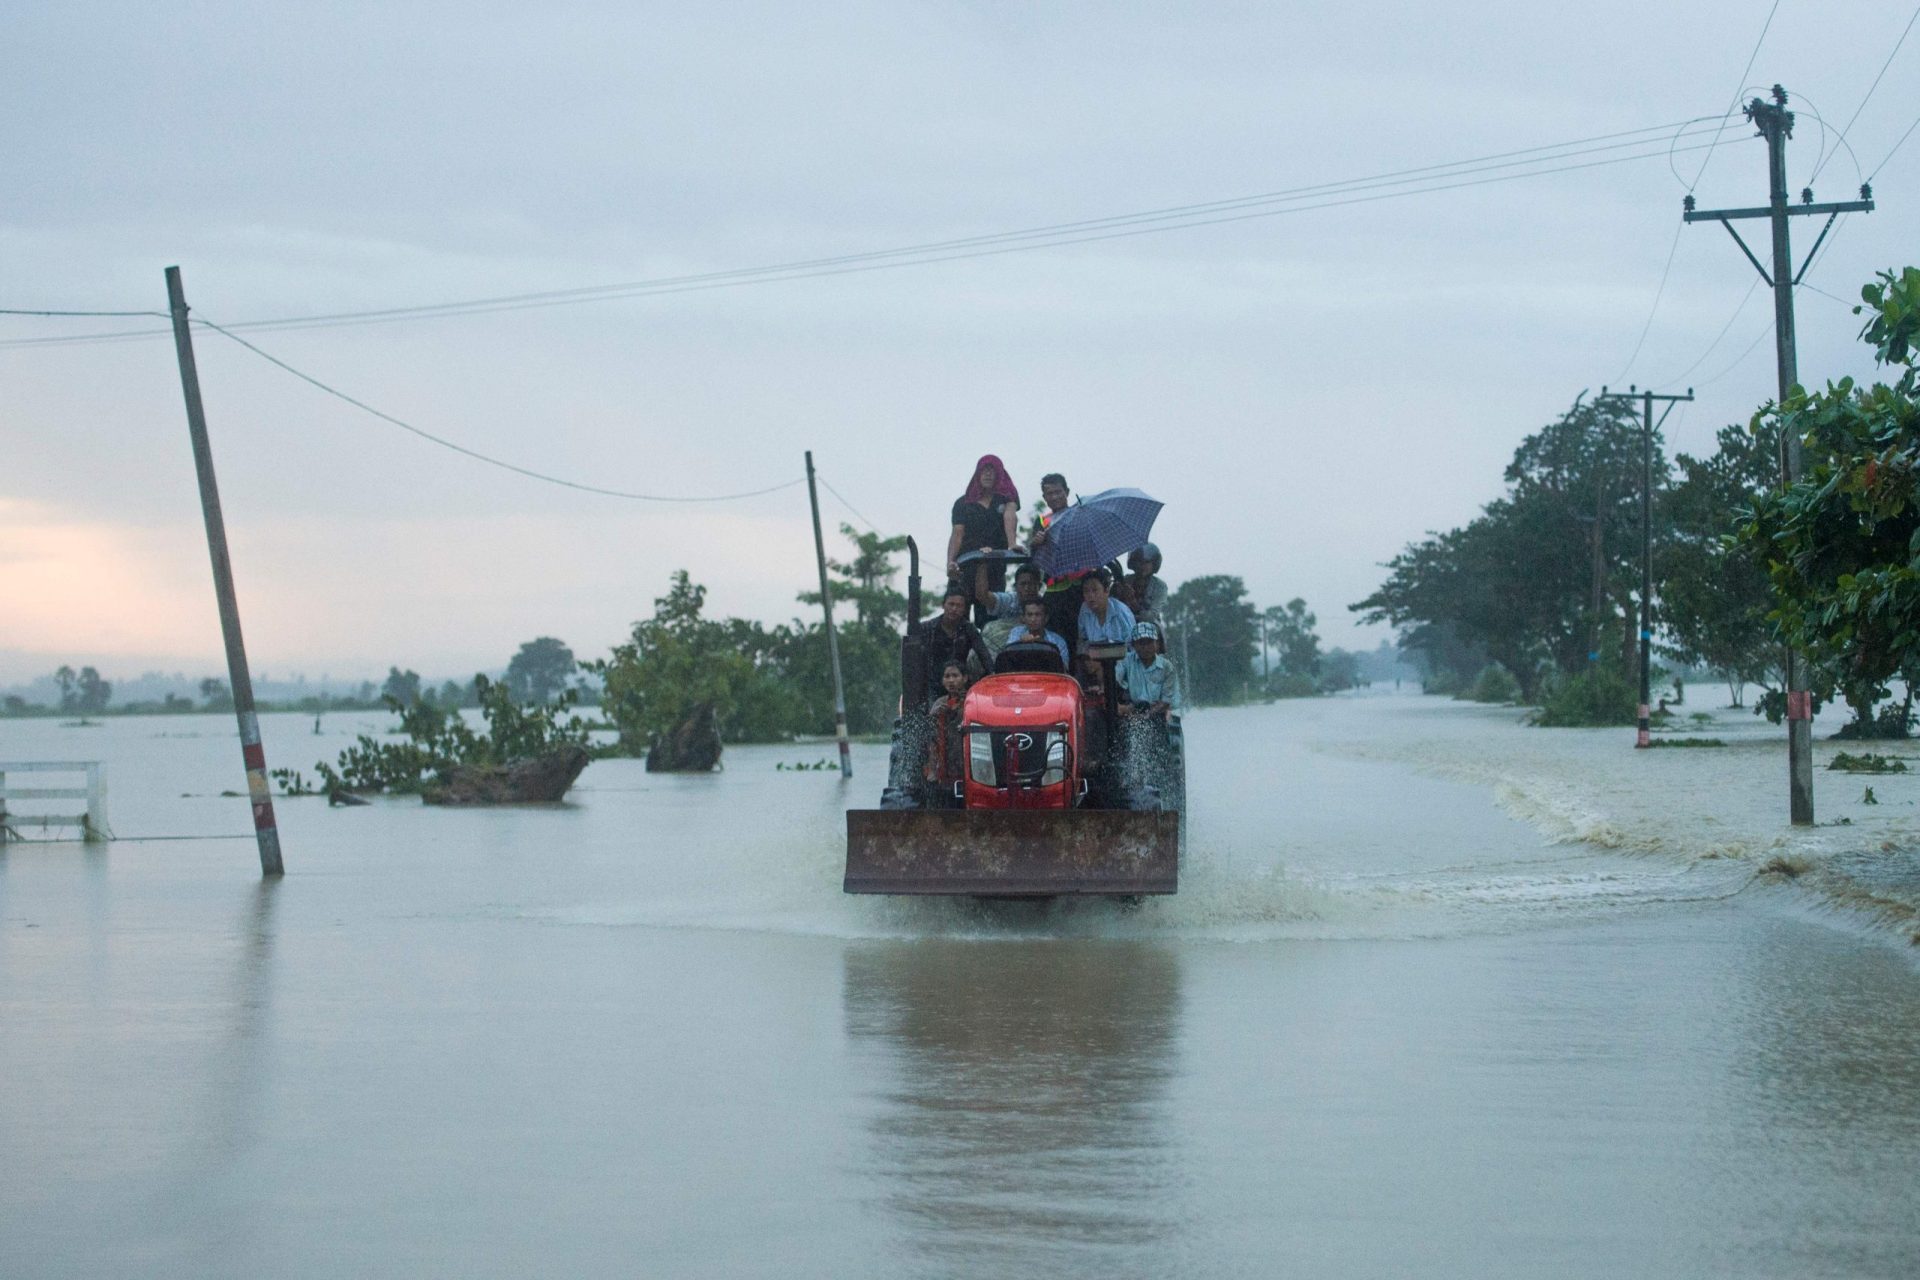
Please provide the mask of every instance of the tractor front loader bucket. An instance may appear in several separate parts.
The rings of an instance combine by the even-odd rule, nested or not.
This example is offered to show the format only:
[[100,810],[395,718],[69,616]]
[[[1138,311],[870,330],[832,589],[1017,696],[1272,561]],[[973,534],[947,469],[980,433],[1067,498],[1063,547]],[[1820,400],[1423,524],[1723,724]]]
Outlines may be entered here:
[[871,894],[1042,897],[1061,895],[1143,895],[1176,893],[1179,844],[1179,813],[1108,810],[952,810],[850,810],[847,814],[848,849],[844,887],[847,893]]

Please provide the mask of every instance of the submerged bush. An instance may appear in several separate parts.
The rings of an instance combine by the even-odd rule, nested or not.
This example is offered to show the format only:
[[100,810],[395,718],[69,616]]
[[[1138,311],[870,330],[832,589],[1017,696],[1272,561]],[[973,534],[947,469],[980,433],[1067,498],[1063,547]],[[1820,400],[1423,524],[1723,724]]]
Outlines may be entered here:
[[1275,673],[1268,683],[1268,691],[1271,697],[1278,699],[1312,697],[1317,695],[1320,691],[1318,683],[1312,676],[1301,673]]
[[1598,727],[1631,725],[1637,722],[1637,690],[1617,669],[1603,665],[1555,682],[1532,720],[1533,724],[1548,727]]
[[1888,774],[1908,772],[1908,767],[1902,758],[1869,753],[1852,754],[1839,751],[1828,764],[1828,770],[1857,773]]
[[1463,694],[1455,695],[1472,701],[1484,703],[1510,703],[1521,699],[1521,688],[1516,678],[1500,663],[1490,663],[1479,672],[1471,686]]
[[389,696],[385,701],[400,717],[401,742],[384,742],[365,734],[340,754],[336,765],[316,762],[322,788],[330,795],[340,792],[418,793],[431,778],[459,765],[503,765],[541,756],[563,745],[588,746],[588,727],[577,715],[567,714],[578,699],[578,690],[566,690],[554,703],[543,705],[516,703],[507,687],[478,674],[474,679],[488,731],[479,734],[458,715],[422,701],[408,706]]

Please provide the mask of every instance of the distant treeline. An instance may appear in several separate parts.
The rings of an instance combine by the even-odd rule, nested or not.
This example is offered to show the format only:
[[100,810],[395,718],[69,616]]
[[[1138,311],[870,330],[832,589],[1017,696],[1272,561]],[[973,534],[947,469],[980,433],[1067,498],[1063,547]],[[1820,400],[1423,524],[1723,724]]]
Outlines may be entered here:
[[[51,685],[52,697],[43,702],[15,693],[0,697],[0,715],[24,717],[179,714],[231,711],[234,701],[227,681],[210,675],[192,683],[184,677],[143,676],[137,684],[163,687],[161,696],[115,700],[115,686],[92,667],[63,666],[39,684]],[[427,705],[446,710],[481,707],[481,674],[463,682],[448,679],[438,686],[425,682],[418,672],[391,667],[384,683],[365,681],[350,692],[317,691],[293,697],[266,695],[274,682],[255,679],[256,705],[259,710],[308,712],[385,710],[396,703],[402,706]],[[524,644],[509,662],[500,683],[519,701],[544,704],[553,700],[564,688],[576,688],[578,702],[594,705],[598,700],[598,682],[574,678],[578,668],[571,651],[557,639],[542,637]],[[194,697],[164,686],[193,688]],[[303,680],[291,687],[304,688]]]
[[[544,636],[526,643],[512,656],[493,696],[542,707],[566,699],[599,707],[624,752],[641,755],[679,727],[711,718],[723,742],[771,742],[834,732],[832,677],[822,621],[797,618],[782,624],[706,616],[706,589],[679,570],[647,618],[635,623],[628,639],[602,658],[581,662],[561,640]],[[1263,610],[1251,601],[1240,576],[1206,575],[1186,580],[1170,593],[1164,611],[1170,657],[1181,670],[1185,700],[1192,706],[1335,692],[1377,679],[1397,679],[1404,669],[1392,646],[1361,653],[1321,648],[1316,617],[1301,599]],[[899,711],[899,655],[907,602],[897,583],[906,539],[841,528],[852,552],[846,560],[829,560],[849,728],[856,735],[885,735]],[[225,681],[210,676],[199,682],[197,699],[169,692],[163,699],[114,704],[111,685],[90,667],[54,675],[58,704],[35,706],[14,695],[4,704],[7,715],[78,715],[179,713],[230,710],[233,699]],[[482,678],[432,686],[413,670],[393,667],[382,684],[364,683],[351,697],[328,693],[258,704],[262,710],[330,711],[426,708],[442,712],[481,706]],[[801,592],[797,602],[818,609],[818,592]]]
[[[1748,683],[1766,689],[1755,709],[1777,720],[1784,714],[1783,657],[1787,643],[1809,656],[1816,705],[1839,697],[1853,710],[1852,735],[1905,736],[1912,722],[1911,690],[1920,671],[1920,415],[1913,358],[1920,321],[1920,269],[1882,273],[1862,290],[1863,338],[1895,381],[1859,388],[1850,379],[1762,406],[1746,424],[1723,427],[1712,455],[1667,457],[1656,432],[1652,461],[1654,643],[1659,656],[1718,674],[1737,707]],[[1576,401],[1570,410],[1521,442],[1505,472],[1506,492],[1467,524],[1412,544],[1391,562],[1380,590],[1350,607],[1366,621],[1394,623],[1405,647],[1422,655],[1436,689],[1463,689],[1509,676],[1519,695],[1567,721],[1629,721],[1637,696],[1644,436],[1637,403]],[[1782,478],[1782,447],[1797,439],[1804,456],[1803,478],[1790,486]],[[1904,694],[1887,707],[1895,681]]]

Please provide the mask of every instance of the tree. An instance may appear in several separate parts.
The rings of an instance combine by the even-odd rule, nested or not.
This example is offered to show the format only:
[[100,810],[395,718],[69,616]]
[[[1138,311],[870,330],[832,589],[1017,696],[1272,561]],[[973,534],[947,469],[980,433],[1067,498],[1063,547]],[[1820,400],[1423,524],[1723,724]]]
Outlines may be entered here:
[[576,668],[575,657],[570,648],[556,638],[543,636],[522,644],[507,666],[504,680],[512,697],[520,701],[545,704],[557,697]]
[[[1637,415],[1611,401],[1598,406],[1577,401],[1567,413],[1522,441],[1505,473],[1507,491],[1465,526],[1415,542],[1386,565],[1390,575],[1377,592],[1350,607],[1370,622],[1389,622],[1401,629],[1403,645],[1426,651],[1435,666],[1435,645],[1450,653],[1449,669],[1464,682],[1490,659],[1512,672],[1531,698],[1546,669],[1576,674],[1598,653],[1629,669],[1637,656],[1642,430]],[[1656,485],[1663,483],[1667,468],[1655,438],[1653,471]]]
[[1738,545],[1765,559],[1775,596],[1774,617],[1788,642],[1807,656],[1816,672],[1827,669],[1862,723],[1896,677],[1911,687],[1920,673],[1920,505],[1920,371],[1913,362],[1920,332],[1920,270],[1909,266],[1897,274],[1887,270],[1861,289],[1866,322],[1859,336],[1873,346],[1880,367],[1900,371],[1894,383],[1859,387],[1849,377],[1816,393],[1795,386],[1780,405],[1763,407],[1753,420],[1754,432],[1785,431],[1803,442],[1803,474],[1799,482],[1759,494],[1738,534]]
[[[446,710],[479,705],[477,683],[471,683],[465,686],[454,680],[450,679],[445,681],[431,700],[437,707]],[[423,693],[423,701],[427,697]]]
[[396,667],[390,667],[389,674],[381,689],[381,697],[398,703],[404,707],[416,705],[421,701],[421,678],[418,672],[412,670],[402,671]]
[[54,674],[54,678],[59,688],[59,708],[64,712],[71,712],[77,710],[76,673],[70,666],[62,665]]
[[1682,454],[1676,460],[1682,477],[1665,501],[1672,535],[1657,563],[1659,594],[1658,619],[1666,635],[1661,651],[1681,662],[1714,670],[1728,683],[1732,706],[1744,705],[1744,685],[1778,680],[1782,649],[1768,616],[1774,603],[1765,560],[1750,547],[1731,542],[1744,510],[1780,484],[1778,431],[1757,432],[1731,425],[1718,432],[1716,452],[1705,460]]
[[1251,677],[1258,649],[1257,613],[1240,576],[1209,575],[1186,580],[1169,597],[1165,612],[1174,640],[1171,649],[1176,661],[1184,660],[1191,669],[1181,672],[1189,699],[1197,704],[1223,704],[1241,701]]
[[655,599],[653,617],[634,623],[629,641],[615,647],[609,657],[586,665],[604,680],[602,711],[618,730],[621,750],[643,756],[685,726],[713,717],[721,731],[738,709],[742,692],[760,674],[755,657],[736,648],[737,633],[727,623],[703,617],[706,588],[692,582],[686,570],[676,570],[666,595]]
[[1361,655],[1336,647],[1326,652],[1320,659],[1320,670],[1319,687],[1324,692],[1337,692],[1358,686],[1361,682]]
[[[883,537],[876,532],[860,533],[844,522],[839,531],[854,544],[855,554],[852,560],[844,562],[828,558],[827,566],[834,580],[831,587],[836,608],[849,605],[853,608],[855,620],[868,631],[881,632],[893,631],[904,617],[906,598],[891,585],[898,571],[892,558],[906,547],[907,536]],[[818,591],[805,591],[798,596],[801,602],[818,608],[821,602]]]
[[199,682],[198,689],[208,711],[232,710],[233,700],[226,682],[214,677],[206,677]]
[[1317,618],[1308,608],[1304,599],[1295,598],[1283,606],[1269,607],[1265,612],[1267,638],[1276,651],[1280,675],[1317,680],[1320,672],[1321,658],[1318,636],[1315,632]]
[[76,709],[83,715],[100,713],[104,711],[111,697],[112,687],[110,682],[103,679],[94,667],[86,666],[81,669],[76,684],[74,701]]

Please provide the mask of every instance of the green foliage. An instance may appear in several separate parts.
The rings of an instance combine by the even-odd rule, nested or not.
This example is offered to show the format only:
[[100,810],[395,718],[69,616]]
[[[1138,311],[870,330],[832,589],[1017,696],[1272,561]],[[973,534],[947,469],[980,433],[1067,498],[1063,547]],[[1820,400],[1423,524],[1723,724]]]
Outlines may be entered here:
[[308,782],[300,771],[290,768],[278,768],[269,771],[269,777],[280,786],[280,794],[284,797],[298,797],[320,794],[320,790]]
[[1283,606],[1269,607],[1263,615],[1267,643],[1274,649],[1279,675],[1316,680],[1320,672],[1321,658],[1318,636],[1315,631],[1317,620],[1303,599],[1295,598]]
[[1483,668],[1475,678],[1473,684],[1461,695],[1467,700],[1484,703],[1510,703],[1520,701],[1521,691],[1519,683],[1507,669],[1497,663],[1492,663]]
[[[836,624],[850,734],[880,734],[890,729],[901,695],[899,634],[891,628],[878,632],[856,621]],[[833,732],[833,701],[829,654],[822,625],[797,625],[778,629],[776,677],[781,683],[783,738],[797,733],[826,734]]]
[[1896,677],[1911,685],[1920,673],[1920,432],[1920,395],[1916,395],[1913,335],[1920,327],[1920,273],[1909,267],[1897,275],[1886,271],[1862,290],[1862,312],[1872,311],[1860,336],[1873,344],[1883,366],[1901,370],[1895,383],[1859,387],[1849,378],[1812,393],[1796,386],[1781,405],[1764,408],[1753,420],[1754,432],[1781,431],[1802,443],[1802,480],[1756,500],[1738,534],[1739,545],[1766,559],[1777,605],[1773,615],[1787,640],[1829,671],[1834,685],[1864,724]]
[[234,704],[231,692],[225,682],[213,677],[206,677],[199,682],[198,688],[207,711],[231,710]]
[[569,647],[554,637],[543,636],[522,644],[508,664],[504,678],[507,687],[516,699],[524,702],[545,703],[560,695],[576,668],[575,656]]
[[[860,533],[844,522],[839,531],[855,545],[855,556],[848,562],[828,558],[828,568],[834,579],[831,585],[836,611],[851,606],[856,624],[872,632],[896,631],[905,618],[905,596],[891,585],[897,572],[892,558],[906,548],[907,536],[883,537],[875,532]],[[821,605],[818,591],[800,592],[799,601],[817,608]]]
[[[603,678],[602,712],[618,732],[621,752],[640,756],[704,705],[712,705],[723,742],[780,741],[801,734],[829,734],[835,728],[831,663],[823,622],[800,622],[770,627],[755,621],[704,617],[705,589],[679,570],[666,596],[656,599],[654,617],[635,624],[631,639],[605,659],[581,665]],[[892,587],[897,571],[892,557],[906,545],[904,537],[883,537],[841,526],[856,550],[851,560],[829,560],[849,730],[855,734],[884,734],[892,723],[900,698],[899,635],[905,620],[905,597]],[[818,592],[805,592],[798,599],[818,608]]]
[[1910,391],[1916,341],[1920,333],[1920,269],[1909,265],[1899,272],[1885,271],[1877,273],[1876,280],[1862,287],[1863,305],[1855,308],[1855,314],[1869,314],[1859,336],[1875,347],[1876,358],[1881,365],[1906,368]]
[[1552,682],[1532,723],[1546,727],[1592,727],[1637,724],[1637,690],[1617,668],[1607,663],[1596,663],[1591,669]]
[[[1367,622],[1388,622],[1402,629],[1402,644],[1426,652],[1430,671],[1449,670],[1464,683],[1490,660],[1506,668],[1530,696],[1543,668],[1573,675],[1585,664],[1596,634],[1616,636],[1623,654],[1636,643],[1640,503],[1645,449],[1638,415],[1618,403],[1576,404],[1567,413],[1522,441],[1506,471],[1507,492],[1466,525],[1413,544],[1387,564],[1388,577],[1377,592],[1351,606]],[[1655,439],[1653,471],[1657,483],[1668,471]],[[1600,601],[1595,611],[1596,547]]]
[[587,726],[576,716],[568,714],[578,695],[568,690],[550,705],[517,704],[506,686],[476,674],[475,682],[487,731],[479,734],[459,715],[420,700],[409,705],[389,696],[388,705],[400,717],[399,730],[406,741],[388,742],[364,734],[341,754],[335,766],[320,761],[314,766],[326,791],[418,793],[430,777],[458,765],[502,765],[539,756],[565,745],[587,746]]
[[396,667],[390,667],[389,674],[381,689],[382,701],[394,701],[406,706],[411,706],[421,701],[421,678],[418,672],[410,670],[402,671]]
[[641,756],[706,705],[723,721],[734,710],[744,687],[755,681],[757,669],[755,655],[738,648],[733,626],[703,616],[706,588],[691,582],[686,570],[675,571],[667,595],[656,599],[653,617],[634,623],[629,642],[615,647],[610,657],[586,665],[603,679],[602,712],[617,728],[621,751]]
[[1667,636],[1661,651],[1681,662],[1714,670],[1727,682],[1733,706],[1742,706],[1745,684],[1780,683],[1781,643],[1769,618],[1774,602],[1765,558],[1732,539],[1746,509],[1781,485],[1778,434],[1729,426],[1718,432],[1716,452],[1705,460],[1682,454],[1676,461],[1682,476],[1662,505],[1672,531],[1659,561],[1659,620]]
[[1321,655],[1319,661],[1319,687],[1322,692],[1335,692],[1356,687],[1360,682],[1361,655],[1336,647]]
[[54,678],[60,690],[59,709],[63,712],[84,715],[104,713],[111,696],[112,684],[103,679],[93,666],[85,666],[77,673],[69,666],[62,665],[56,672]]
[[1180,672],[1188,701],[1200,705],[1230,704],[1243,700],[1250,683],[1258,647],[1257,614],[1240,576],[1208,575],[1187,580],[1170,594],[1164,614],[1176,638],[1170,650],[1176,660],[1184,659],[1191,669]]
[[1904,759],[1871,753],[1852,754],[1839,751],[1828,764],[1828,770],[1854,773],[1881,774],[1905,773],[1909,771]]
[[1312,676],[1279,671],[1273,673],[1267,682],[1266,689],[1269,696],[1278,699],[1313,697],[1321,692],[1319,684]]

